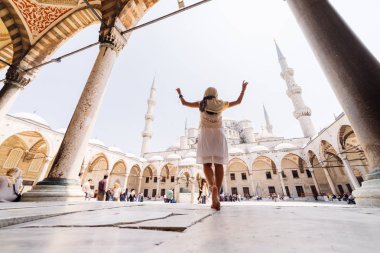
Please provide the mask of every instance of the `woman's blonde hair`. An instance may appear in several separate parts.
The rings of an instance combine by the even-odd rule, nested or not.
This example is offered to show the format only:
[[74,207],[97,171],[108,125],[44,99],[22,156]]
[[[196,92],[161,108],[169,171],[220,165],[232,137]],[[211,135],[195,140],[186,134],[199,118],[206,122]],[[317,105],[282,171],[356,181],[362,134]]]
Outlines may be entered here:
[[114,188],[120,188],[120,184],[117,182],[114,183]]
[[[6,173],[6,177],[7,176],[15,178],[19,176],[20,176],[21,172],[21,169],[17,168],[13,168],[9,169]],[[15,175],[18,174],[17,176]]]

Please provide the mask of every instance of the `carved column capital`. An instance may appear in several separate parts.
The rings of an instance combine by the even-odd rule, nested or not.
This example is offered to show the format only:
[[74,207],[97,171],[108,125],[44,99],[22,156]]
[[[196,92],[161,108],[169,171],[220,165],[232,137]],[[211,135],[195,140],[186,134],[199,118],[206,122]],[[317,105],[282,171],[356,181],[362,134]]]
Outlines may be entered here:
[[26,85],[30,83],[31,79],[32,79],[31,76],[24,71],[21,70],[13,66],[11,66],[8,70],[6,74],[6,83],[11,84],[19,88],[23,89]]
[[100,46],[103,47],[108,47],[117,52],[118,53],[123,49],[126,43],[126,39],[121,35],[115,27],[113,27],[109,30],[111,31],[105,35],[100,35],[99,38]]

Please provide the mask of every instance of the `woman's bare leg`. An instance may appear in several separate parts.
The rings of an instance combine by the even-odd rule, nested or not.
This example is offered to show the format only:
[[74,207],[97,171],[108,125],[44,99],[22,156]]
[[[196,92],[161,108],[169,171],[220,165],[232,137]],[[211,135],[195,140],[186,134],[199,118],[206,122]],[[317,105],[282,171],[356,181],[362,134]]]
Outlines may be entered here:
[[204,172],[205,175],[208,182],[209,186],[213,186],[214,184],[214,174],[212,168],[212,164],[210,163],[206,163],[208,164],[203,164]]
[[224,169],[222,164],[214,164],[215,168],[215,183],[218,189],[218,194],[220,194],[220,191],[223,180],[224,174]]

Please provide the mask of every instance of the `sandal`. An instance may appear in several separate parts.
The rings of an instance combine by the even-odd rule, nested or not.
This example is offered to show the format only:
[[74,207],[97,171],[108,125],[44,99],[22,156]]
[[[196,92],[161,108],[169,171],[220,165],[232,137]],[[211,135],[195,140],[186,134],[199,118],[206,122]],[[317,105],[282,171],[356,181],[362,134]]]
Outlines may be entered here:
[[[212,199],[213,205],[212,203],[211,208],[216,210],[219,211],[220,211],[220,203],[218,194],[218,190],[216,186],[213,186],[212,189]],[[217,204],[214,204],[215,203]]]

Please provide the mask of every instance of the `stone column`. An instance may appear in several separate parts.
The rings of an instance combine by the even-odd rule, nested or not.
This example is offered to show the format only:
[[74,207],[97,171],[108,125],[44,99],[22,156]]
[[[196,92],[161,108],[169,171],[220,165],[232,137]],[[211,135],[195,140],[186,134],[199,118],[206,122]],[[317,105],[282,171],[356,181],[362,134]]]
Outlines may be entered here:
[[329,185],[331,190],[334,195],[337,195],[336,189],[331,177],[329,172],[327,168],[325,167],[323,167],[323,170],[325,174]]
[[46,201],[69,200],[79,200],[83,199],[83,192],[81,191],[78,179],[78,175],[92,131],[96,121],[97,116],[113,66],[119,51],[123,48],[125,41],[123,37],[113,27],[108,35],[100,37],[100,49],[97,58],[81,96],[62,142],[47,178],[37,184],[31,191],[27,193],[23,200],[28,201]]
[[349,179],[355,190],[360,188],[360,185],[357,179],[354,174],[350,164],[346,156],[342,155],[340,157],[343,163],[345,171],[347,174]]
[[368,50],[356,36],[327,0],[287,0],[288,3],[311,46],[334,91],[356,134],[359,142],[365,153],[372,171],[367,177],[361,188],[354,191],[354,195],[358,204],[362,206],[375,206],[380,207],[380,111],[379,107],[380,87],[380,65],[378,61]]
[[0,120],[9,112],[9,110],[14,103],[17,97],[20,92],[31,80],[31,76],[21,70],[14,67],[10,67],[6,74],[6,80],[3,87],[0,91]]
[[191,177],[191,184],[192,182],[191,191],[191,204],[194,204],[195,196],[194,198],[195,192],[195,183],[196,181],[194,177]]
[[223,178],[223,182],[224,194],[229,193],[228,185],[227,182],[227,178],[228,174],[225,174]]
[[316,188],[318,195],[321,195],[320,188],[315,176],[315,174],[313,169],[309,169],[310,172],[312,176],[312,179]]
[[250,176],[252,188],[252,196],[255,196],[256,195],[256,191],[254,183],[254,179],[253,174],[251,171]]
[[283,193],[283,196],[287,196],[286,193],[286,189],[284,183],[282,172],[283,171],[279,171],[278,173],[280,180],[281,185]]
[[160,177],[157,177],[157,192],[156,196],[161,196],[160,191],[160,181],[161,181]]
[[141,190],[142,181],[142,178],[144,177],[140,176],[139,177],[138,191],[138,193],[141,193],[142,188]]

